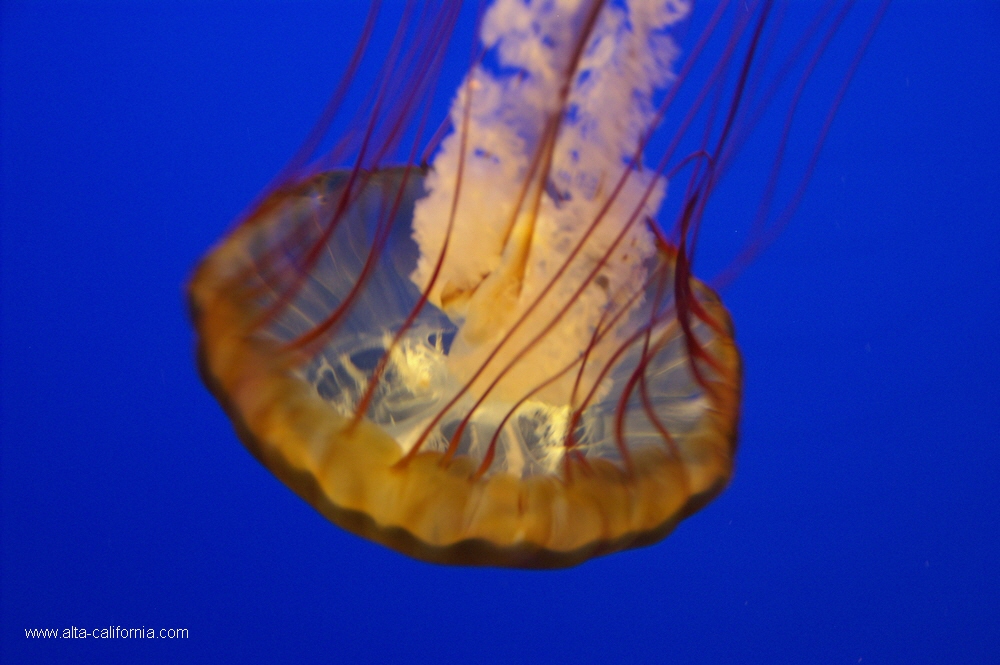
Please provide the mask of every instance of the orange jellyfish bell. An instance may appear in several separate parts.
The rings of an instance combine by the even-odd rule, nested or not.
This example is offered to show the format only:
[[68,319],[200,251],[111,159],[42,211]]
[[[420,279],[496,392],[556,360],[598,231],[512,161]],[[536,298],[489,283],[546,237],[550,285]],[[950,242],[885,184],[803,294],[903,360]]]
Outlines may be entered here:
[[[449,34],[458,9],[455,2],[410,17],[400,29],[362,127],[308,169],[296,163],[261,202],[199,265],[189,286],[202,377],[230,416],[242,441],[265,466],[334,524],[416,558],[441,563],[525,567],[567,567],[599,555],[656,542],[718,494],[731,478],[736,441],[741,373],[729,315],[714,292],[689,272],[701,214],[734,139],[747,68],[730,88],[715,74],[698,99],[729,89],[729,110],[693,157],[675,160],[670,146],[656,167],[642,164],[650,137],[687,72],[674,67],[678,53],[669,31],[689,11],[686,3],[657,0],[533,2],[498,0],[480,17],[481,47],[452,105],[449,130],[428,166],[385,166],[409,122],[424,127],[426,91],[433,87],[447,40],[409,39],[412,34]],[[752,61],[766,18],[748,14],[738,20],[720,68]],[[668,166],[694,169],[671,233],[662,233],[654,220],[667,191]],[[349,153],[351,167],[327,170]],[[357,53],[362,53],[374,19],[370,18]]]

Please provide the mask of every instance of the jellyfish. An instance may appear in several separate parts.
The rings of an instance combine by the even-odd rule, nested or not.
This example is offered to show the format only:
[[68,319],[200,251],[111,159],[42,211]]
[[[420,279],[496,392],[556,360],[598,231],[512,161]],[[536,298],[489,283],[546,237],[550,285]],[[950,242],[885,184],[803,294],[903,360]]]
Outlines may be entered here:
[[[421,560],[450,564],[545,568],[573,566],[596,556],[657,542],[722,491],[734,471],[742,371],[730,316],[714,289],[693,275],[694,250],[709,197],[773,93],[761,62],[771,60],[778,84],[790,78],[786,64],[799,65],[804,84],[846,11],[827,6],[785,61],[767,48],[776,13],[767,1],[749,10],[720,5],[685,59],[673,37],[692,9],[686,0],[496,0],[477,17],[479,39],[445,120],[434,132],[425,99],[437,85],[447,40],[425,36],[452,34],[460,3],[408,5],[378,81],[349,133],[320,150],[344,92],[341,87],[305,147],[232,230],[199,264],[188,287],[202,376],[252,455],[319,512],[344,529]],[[691,69],[725,15],[732,30],[677,127],[663,129],[663,119],[681,86],[693,87]],[[349,86],[377,21],[375,4],[343,84]],[[786,219],[761,225],[746,251],[755,253]],[[678,201],[671,223],[661,221],[661,204],[672,196]],[[697,135],[696,147],[680,155],[680,137]],[[652,154],[659,131],[669,138]]]

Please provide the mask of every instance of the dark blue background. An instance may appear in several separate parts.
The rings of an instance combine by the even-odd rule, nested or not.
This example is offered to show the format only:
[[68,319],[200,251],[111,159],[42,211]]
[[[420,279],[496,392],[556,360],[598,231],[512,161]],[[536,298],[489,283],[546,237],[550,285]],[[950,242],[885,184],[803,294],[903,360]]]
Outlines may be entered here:
[[[998,327],[1000,323],[1000,165],[1000,4],[899,2],[892,8],[845,102],[801,212],[782,237],[723,294],[734,315],[747,369],[738,472],[729,491],[662,543],[554,573],[445,568],[412,561],[332,527],[248,455],[196,375],[182,289],[194,263],[296,149],[343,68],[365,10],[356,3],[5,3],[2,16],[2,533],[0,657],[4,662],[341,662],[1000,663],[1000,617]],[[24,628],[69,626],[188,627],[189,640],[26,640]],[[738,171],[705,222],[721,236],[747,226]],[[447,74],[457,81],[465,52],[460,49]]]

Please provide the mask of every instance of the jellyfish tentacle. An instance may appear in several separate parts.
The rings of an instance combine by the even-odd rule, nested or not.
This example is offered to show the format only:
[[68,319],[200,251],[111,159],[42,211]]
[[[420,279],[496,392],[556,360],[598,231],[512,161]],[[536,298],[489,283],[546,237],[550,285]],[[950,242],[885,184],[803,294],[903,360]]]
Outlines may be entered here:
[[[275,187],[291,181],[299,175],[309,159],[313,156],[328,133],[333,121],[343,102],[361,62],[375,28],[376,21],[381,9],[382,0],[373,0],[370,7],[351,58],[337,86],[331,95],[316,124],[310,132],[300,148],[274,180]],[[265,188],[264,193],[268,193],[270,188]]]
[[[665,444],[675,459],[680,459],[679,451],[676,443],[668,428],[661,420],[653,407],[648,393],[647,376],[647,368],[649,360],[649,349],[655,315],[660,308],[664,296],[666,292],[666,270],[657,282],[657,288],[650,311],[650,320],[648,329],[643,341],[643,348],[640,358],[633,376],[638,375],[641,403],[647,418],[659,433]],[[624,432],[623,416],[624,412],[624,403],[620,402],[622,418],[620,428],[616,426],[616,431]],[[669,254],[661,254],[661,260],[665,265],[669,265],[668,261],[672,258]],[[627,384],[623,394],[631,392],[631,387]],[[650,220],[646,220],[649,225],[656,225]]]
[[[523,404],[545,388],[559,380],[574,367],[579,365],[581,369],[577,373],[577,383],[574,387],[574,401],[580,375],[587,360],[587,350],[581,356],[573,360],[559,371],[521,396],[506,412],[495,429],[482,462],[472,477],[473,480],[480,478],[487,472],[495,456],[497,443],[509,419],[515,415]],[[637,291],[606,322],[602,321],[600,326],[596,328],[592,336],[592,340],[588,347],[588,351],[613,330],[617,322],[630,308],[640,296],[643,291]],[[572,447],[571,438],[573,434],[572,424],[567,431],[567,437],[563,447]],[[467,422],[474,410],[470,410],[465,418]]]
[[458,207],[467,151],[468,125],[471,113],[473,90],[470,78],[465,82],[465,101],[463,109],[460,137],[460,147],[456,177],[456,186],[454,190],[442,246],[436,260],[428,285],[422,290],[421,294],[380,359],[373,372],[372,379],[349,423],[349,428],[353,429],[365,414],[374,395],[375,386],[384,372],[392,351],[412,326],[428,301],[432,290],[439,278],[448,251]]
[[[534,200],[532,215],[537,215],[537,203],[544,190],[544,184],[548,178],[547,170],[551,161],[551,151],[554,146],[554,138],[563,116],[562,112],[569,89],[569,83],[579,64],[580,55],[590,33],[593,29],[604,0],[595,0],[585,14],[584,28],[574,43],[573,55],[568,61],[564,73],[560,96],[559,112],[551,114],[545,123],[542,140],[533,155],[529,172],[522,185],[520,196],[515,207],[515,218],[534,182],[538,183],[536,187],[537,195]],[[426,439],[444,416],[468,390],[474,380],[484,371],[486,366],[504,344],[501,342],[469,381],[435,417],[426,427],[418,440],[400,463],[408,463],[419,451]],[[526,247],[516,251],[515,274],[523,277],[523,262],[526,258]],[[545,176],[534,180],[534,171],[542,161],[546,163]],[[460,156],[464,157],[468,128],[467,119],[461,135],[463,146]],[[557,281],[568,264],[571,258],[564,262],[560,271],[549,284],[549,289]],[[532,304],[511,331],[512,333],[534,308]],[[450,443],[446,461],[450,460],[458,443]],[[457,435],[459,439],[466,424],[460,424]],[[505,233],[505,243],[510,239],[510,226]],[[544,291],[535,302],[539,302],[545,295]],[[456,193],[462,188],[455,186]],[[452,229],[449,225],[449,236]],[[453,436],[453,441],[459,440]],[[525,236],[530,239],[531,235]]]
[[[713,281],[714,288],[723,288],[732,282],[745,266],[767,249],[787,226],[800,204],[810,183],[824,145],[835,118],[866,52],[893,0],[882,0],[857,48],[825,116],[808,161],[803,170],[793,194],[772,223],[763,229],[764,221],[760,222],[760,228],[743,249]],[[816,52],[811,60],[817,62],[823,53]],[[790,128],[790,123],[786,120],[786,128]],[[777,174],[773,172],[770,177],[776,178]],[[810,61],[810,68],[815,67]]]
[[[391,77],[383,76],[373,105],[371,116],[362,135],[362,142],[336,206],[322,233],[301,262],[301,272],[308,272],[312,270],[322,252],[352,204],[369,184],[371,173],[363,168],[370,151],[374,153],[376,163],[385,154],[392,142],[392,138],[401,132],[404,121],[410,114],[419,89],[427,77],[433,75],[436,68],[431,63],[437,61],[439,66],[444,50],[444,43],[440,42],[429,49],[419,49],[420,57],[410,49],[403,58],[404,62],[416,58],[421,64],[417,65],[421,85],[415,85],[395,112],[393,120],[388,124],[392,128],[388,137],[379,147],[371,147],[379,122],[382,108],[387,102]],[[255,323],[254,328],[258,330],[279,315],[286,305],[301,289],[304,279],[297,276],[277,300],[265,310]],[[406,32],[404,23],[400,23],[384,65],[387,69],[391,63],[400,61],[399,52],[404,48]],[[322,334],[322,330],[335,324],[347,309],[342,307],[338,312],[331,314],[318,331],[312,331],[316,337]],[[452,3],[450,12],[444,12],[443,25],[445,29],[457,19],[457,9]]]
[[[404,169],[404,175],[395,195],[392,206],[388,214],[382,214],[378,224],[374,240],[363,270],[352,291],[329,317],[311,330],[290,344],[294,347],[303,347],[318,342],[332,335],[337,324],[351,307],[367,282],[388,240],[392,225],[396,220],[413,162],[428,114],[429,105],[424,103],[418,130],[411,148],[411,153]],[[413,86],[397,113],[390,133],[380,151],[386,151],[390,142],[401,133],[403,120],[410,115],[410,110],[415,103],[420,89],[426,84],[426,80],[435,76],[444,54],[444,44],[438,44],[436,49],[417,55],[412,54],[408,56],[422,61],[416,67],[422,75],[422,79],[418,85]],[[317,246],[329,244],[331,230]],[[448,18],[452,22],[457,19],[457,12],[454,8]],[[430,58],[430,62],[423,62],[425,58]]]

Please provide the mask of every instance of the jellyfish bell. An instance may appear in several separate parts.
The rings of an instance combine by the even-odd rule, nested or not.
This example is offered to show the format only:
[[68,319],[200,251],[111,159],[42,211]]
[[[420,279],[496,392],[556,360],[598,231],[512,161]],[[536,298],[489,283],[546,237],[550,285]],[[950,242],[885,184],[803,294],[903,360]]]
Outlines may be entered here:
[[[743,99],[750,74],[768,19],[768,6],[739,14],[721,60],[674,136],[686,134],[699,108],[725,107],[718,120],[703,123],[702,148],[680,158],[673,142],[653,164],[645,161],[652,137],[689,69],[671,35],[691,11],[687,2],[657,0],[532,2],[497,0],[479,18],[481,46],[455,96],[443,140],[431,139],[432,158],[426,166],[414,158],[426,126],[426,96],[440,70],[446,40],[411,38],[415,34],[448,34],[455,24],[455,2],[410,15],[399,31],[359,132],[316,160],[297,159],[253,210],[202,260],[189,287],[201,372],[251,453],[334,524],[418,558],[441,563],[534,567],[570,566],[601,554],[656,542],[723,490],[732,474],[741,386],[740,361],[730,318],[715,292],[691,274],[694,247],[707,200],[755,108]],[[667,233],[656,222],[668,189],[680,189],[677,219]],[[408,122],[420,127],[402,167],[390,164]],[[303,154],[312,155],[326,129],[327,115]],[[373,9],[358,48],[362,55],[375,15]],[[705,31],[710,35],[725,10],[722,6]],[[687,184],[668,183],[686,168]],[[352,158],[344,168],[328,168],[346,155]]]

